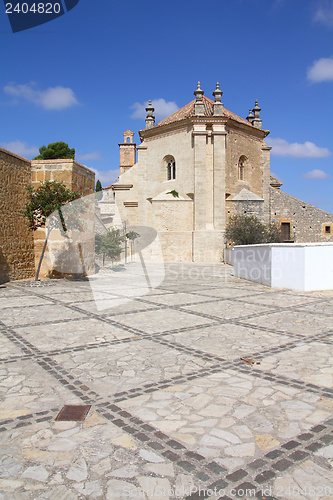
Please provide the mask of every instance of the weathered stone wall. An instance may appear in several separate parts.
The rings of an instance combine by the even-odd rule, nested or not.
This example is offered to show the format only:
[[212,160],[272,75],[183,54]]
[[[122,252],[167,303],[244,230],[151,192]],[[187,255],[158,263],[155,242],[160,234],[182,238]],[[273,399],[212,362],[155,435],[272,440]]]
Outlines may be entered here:
[[238,215],[255,216],[263,222],[264,222],[264,205],[263,201],[248,200],[240,201],[226,201],[227,213],[227,223],[229,218],[233,216]]
[[32,160],[31,164],[32,168],[32,184],[35,188],[41,183],[48,181],[56,181],[63,182],[68,189],[79,192],[83,196],[89,195],[94,191],[95,185],[95,176],[94,172],[72,159],[60,159],[58,160]]
[[[263,188],[263,173],[264,161],[262,155],[262,148],[266,145],[261,138],[239,130],[230,128],[228,132],[226,143],[226,192],[232,196],[244,188],[248,189],[257,195],[263,198],[264,193]],[[244,180],[238,180],[238,163],[241,156],[246,156],[244,171]],[[269,165],[264,167],[269,171]]]
[[31,182],[31,165],[30,161],[5,150],[0,147],[0,282],[30,278],[34,273],[34,255],[33,234],[28,230],[27,221],[20,212],[25,209],[26,193],[25,187]]
[[[290,226],[291,230],[290,239],[296,242],[302,243],[313,242],[333,242],[333,215],[320,209],[291,196],[278,189],[271,187],[270,194],[270,209],[271,221],[275,222],[279,225],[284,222],[290,222]],[[330,233],[325,232],[325,227],[330,227]]]

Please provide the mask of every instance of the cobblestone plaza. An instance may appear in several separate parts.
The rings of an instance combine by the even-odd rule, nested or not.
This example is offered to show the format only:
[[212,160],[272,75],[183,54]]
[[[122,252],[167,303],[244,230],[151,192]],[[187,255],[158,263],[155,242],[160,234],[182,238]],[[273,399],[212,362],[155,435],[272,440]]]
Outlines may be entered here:
[[[29,281],[13,282],[0,286],[0,324],[1,346],[0,388],[1,394],[0,419],[1,442],[0,473],[0,500],[22,499],[59,500],[92,499],[121,500],[129,498],[153,500],[178,499],[233,499],[237,498],[327,500],[333,498],[333,387],[333,292],[296,292],[276,290],[232,277],[232,267],[222,264],[187,264],[166,264],[166,277],[161,285],[146,295],[121,303],[114,290],[109,290],[112,307],[98,312],[88,281],[45,280],[42,286],[32,286]],[[60,421],[55,419],[64,405],[91,405],[84,421]]]

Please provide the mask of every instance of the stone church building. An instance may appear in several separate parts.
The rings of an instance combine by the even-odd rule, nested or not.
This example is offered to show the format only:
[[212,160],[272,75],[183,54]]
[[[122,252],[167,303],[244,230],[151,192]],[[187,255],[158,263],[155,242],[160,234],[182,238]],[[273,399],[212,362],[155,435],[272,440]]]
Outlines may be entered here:
[[229,217],[235,214],[257,215],[266,225],[272,221],[280,225],[283,241],[307,242],[314,241],[333,241],[333,216],[328,213],[290,196],[280,190],[281,183],[270,175],[270,147],[264,142],[269,130],[263,129],[258,101],[245,120],[225,108],[221,101],[222,93],[218,83],[213,93],[214,100],[207,98],[199,83],[193,100],[155,125],[154,110],[150,101],[147,108],[146,128],[139,131],[141,144],[137,145],[133,142],[134,133],[128,129],[124,134],[124,140],[120,145],[120,180],[104,190],[106,200],[114,199],[122,221],[131,226],[148,226],[157,230],[165,261],[222,262],[225,243],[225,228]]

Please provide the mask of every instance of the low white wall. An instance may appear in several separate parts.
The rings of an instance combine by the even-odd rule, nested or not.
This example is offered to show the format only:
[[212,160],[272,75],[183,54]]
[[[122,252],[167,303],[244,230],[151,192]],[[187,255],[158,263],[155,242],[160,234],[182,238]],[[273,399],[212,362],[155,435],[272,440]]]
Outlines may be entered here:
[[234,246],[234,272],[235,276],[256,282],[271,286],[271,250],[270,246],[264,245],[250,245],[246,246]]
[[230,265],[233,265],[234,257],[234,248],[232,247],[228,248],[225,248],[224,250],[224,254],[223,258],[224,262]]
[[234,247],[234,270],[235,276],[276,288],[286,288],[305,291],[322,290],[333,290],[333,243],[305,243],[303,244],[296,243],[292,244],[273,244],[238,246]]

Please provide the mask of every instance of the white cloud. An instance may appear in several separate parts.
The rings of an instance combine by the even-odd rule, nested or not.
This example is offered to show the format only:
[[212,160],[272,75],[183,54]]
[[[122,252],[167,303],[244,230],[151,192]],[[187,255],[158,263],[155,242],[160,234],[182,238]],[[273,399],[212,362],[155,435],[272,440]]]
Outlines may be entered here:
[[[174,101],[166,101],[162,98],[152,100],[152,105],[155,109],[154,114],[157,119],[160,120],[171,114],[179,109],[177,105]],[[145,109],[148,105],[148,100],[144,103],[135,102],[130,108],[135,110],[134,111],[131,116],[131,118],[135,118],[146,119],[146,111]]]
[[77,159],[81,161],[97,160],[101,160],[102,159],[102,155],[98,152],[93,152],[89,153],[80,155],[77,155]]
[[102,171],[96,170],[98,169],[91,168],[95,173],[95,182],[99,179],[103,187],[110,185],[112,183],[116,182],[119,175],[119,169],[115,170]]
[[333,56],[328,58],[323,58],[316,60],[310,68],[308,68],[307,75],[307,79],[314,83],[326,81],[333,81]]
[[58,110],[67,108],[79,103],[72,89],[70,88],[60,86],[50,87],[44,90],[39,90],[37,87],[35,81],[28,84],[23,84],[9,83],[4,88],[5,93],[14,97],[21,98],[40,106],[47,110]]
[[302,175],[304,177],[308,179],[324,179],[331,178],[331,176],[322,170],[318,169],[315,169]]
[[320,6],[318,8],[315,15],[314,20],[330,27],[333,27],[333,1],[331,0],[326,0],[326,2],[322,2]]
[[1,143],[0,146],[5,149],[14,153],[20,156],[31,159],[31,158],[36,156],[39,154],[39,150],[37,146],[30,146],[25,142],[18,140],[17,140],[7,143]]
[[301,158],[318,158],[330,156],[330,152],[328,148],[324,148],[316,146],[313,142],[306,141],[304,144],[296,143],[289,143],[285,140],[280,138],[268,138],[266,141],[268,145],[272,147],[272,155],[279,156],[285,156]]

